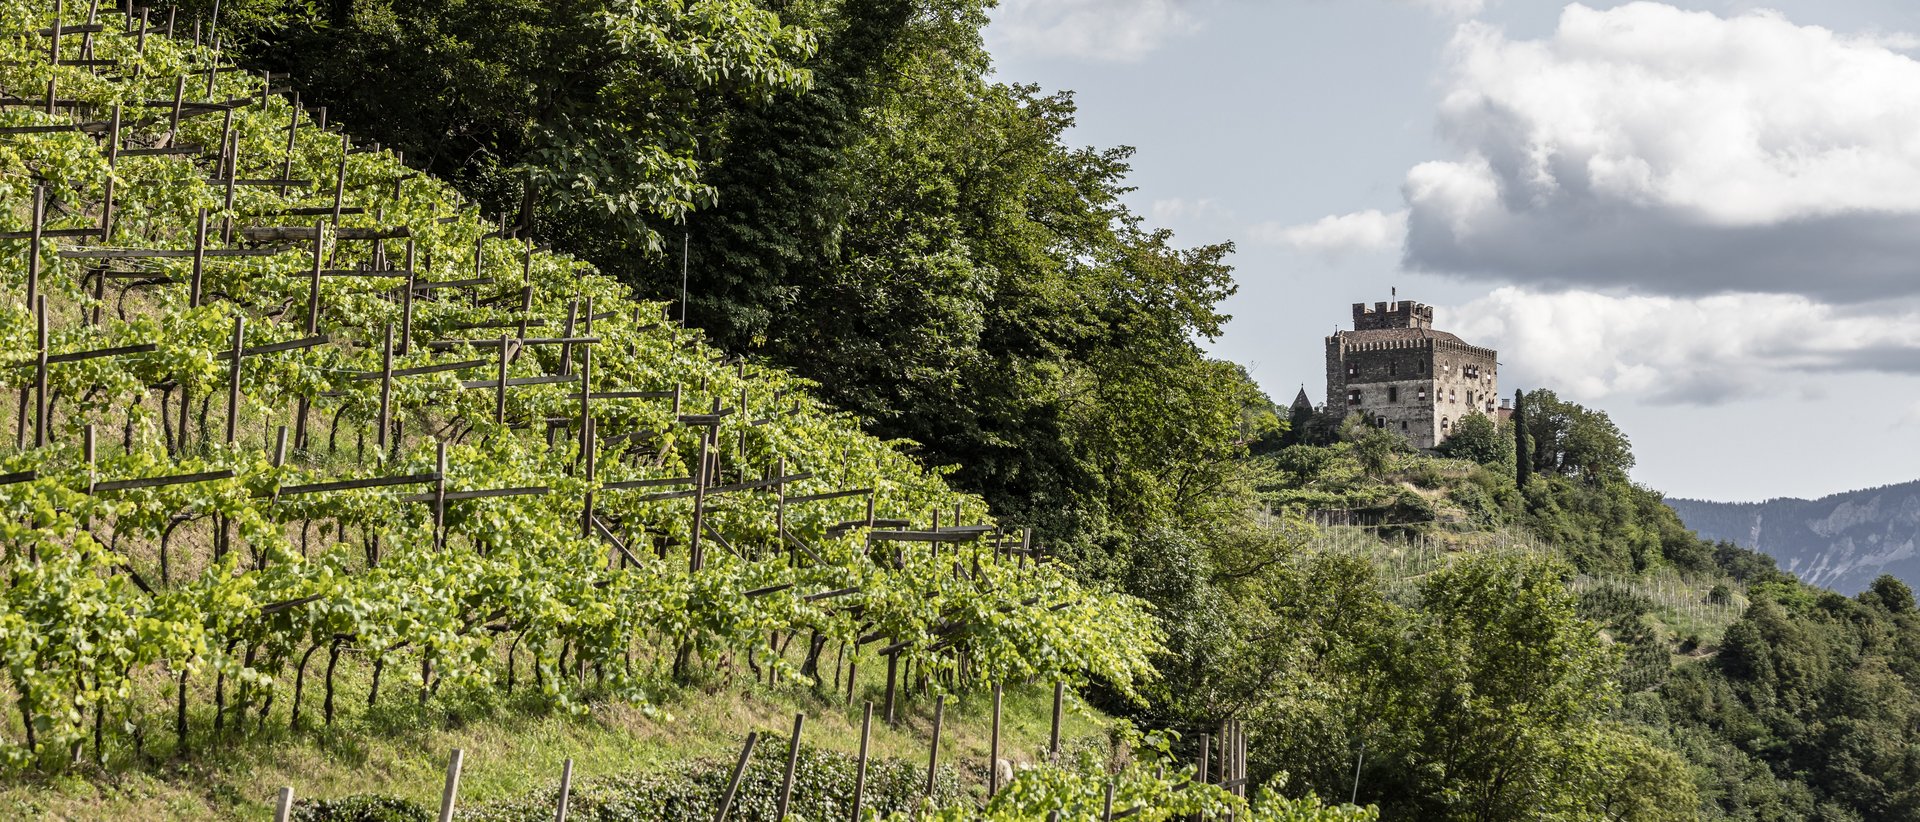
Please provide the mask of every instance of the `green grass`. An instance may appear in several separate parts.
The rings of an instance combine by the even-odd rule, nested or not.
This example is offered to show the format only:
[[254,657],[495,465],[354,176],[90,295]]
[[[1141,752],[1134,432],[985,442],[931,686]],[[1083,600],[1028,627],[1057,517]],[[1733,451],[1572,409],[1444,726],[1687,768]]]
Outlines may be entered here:
[[[346,716],[332,728],[292,734],[284,730],[219,744],[197,740],[195,754],[152,766],[102,769],[85,765],[55,776],[14,776],[0,782],[0,819],[260,819],[270,817],[272,799],[283,784],[303,798],[333,798],[379,792],[437,806],[450,749],[465,750],[461,805],[507,799],[558,781],[564,759],[574,758],[576,779],[666,768],[697,758],[731,759],[751,730],[774,734],[771,744],[785,745],[796,711],[807,715],[803,737],[811,745],[852,753],[858,750],[862,708],[803,689],[749,685],[742,689],[687,689],[665,695],[651,712],[615,703],[592,705],[583,716],[547,711],[530,704],[450,700],[454,707],[421,708],[397,697],[406,706]],[[942,728],[941,763],[956,767],[964,784],[984,783],[989,746],[990,696],[984,693],[949,702]],[[1036,761],[1044,752],[1050,728],[1051,688],[1034,686],[1007,689],[1003,709],[1002,756],[1017,763]],[[921,696],[904,706],[897,729],[875,716],[872,755],[926,762],[934,700]],[[1103,736],[1107,718],[1070,700],[1062,732],[1065,741]],[[880,701],[876,686],[860,695]]]

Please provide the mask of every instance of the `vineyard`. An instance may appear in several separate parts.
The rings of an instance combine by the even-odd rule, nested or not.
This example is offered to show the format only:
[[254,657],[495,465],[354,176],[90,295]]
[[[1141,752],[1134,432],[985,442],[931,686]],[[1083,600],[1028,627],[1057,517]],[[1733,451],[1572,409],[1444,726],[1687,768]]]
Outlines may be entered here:
[[[993,683],[1101,680],[1126,695],[1151,676],[1158,631],[1138,601],[1082,588],[1038,546],[990,520],[983,504],[811,398],[806,382],[717,352],[657,304],[465,204],[453,190],[374,145],[359,145],[287,89],[224,63],[212,34],[161,13],[6,0],[0,29],[0,384],[17,404],[0,415],[0,533],[7,579],[0,603],[1,695],[11,703],[0,752],[15,769],[177,754],[267,726],[316,727],[387,700],[431,701],[458,692],[536,692],[563,708],[592,694],[645,703],[648,683],[706,668],[802,682],[885,677],[887,717],[907,694],[977,689]],[[364,706],[336,701],[334,682],[349,668],[372,677]]]

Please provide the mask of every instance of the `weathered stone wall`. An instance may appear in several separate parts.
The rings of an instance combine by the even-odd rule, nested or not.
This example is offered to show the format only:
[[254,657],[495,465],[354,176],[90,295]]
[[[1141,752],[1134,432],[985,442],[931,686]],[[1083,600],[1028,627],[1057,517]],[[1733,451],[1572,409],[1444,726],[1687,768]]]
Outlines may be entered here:
[[1328,406],[1350,413],[1361,412],[1383,427],[1401,433],[1414,448],[1433,448],[1446,439],[1462,417],[1473,412],[1492,414],[1498,400],[1497,352],[1445,338],[1427,337],[1392,339],[1367,339],[1367,335],[1340,333],[1326,338]]

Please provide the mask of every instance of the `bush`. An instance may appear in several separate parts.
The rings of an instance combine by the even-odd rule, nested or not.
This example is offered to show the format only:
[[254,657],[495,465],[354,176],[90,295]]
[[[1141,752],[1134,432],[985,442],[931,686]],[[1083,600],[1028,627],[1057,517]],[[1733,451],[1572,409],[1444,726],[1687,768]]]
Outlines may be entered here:
[[326,800],[300,800],[295,808],[291,818],[297,822],[423,822],[434,819],[434,814],[419,804],[396,797],[380,795],[356,795],[343,798]]

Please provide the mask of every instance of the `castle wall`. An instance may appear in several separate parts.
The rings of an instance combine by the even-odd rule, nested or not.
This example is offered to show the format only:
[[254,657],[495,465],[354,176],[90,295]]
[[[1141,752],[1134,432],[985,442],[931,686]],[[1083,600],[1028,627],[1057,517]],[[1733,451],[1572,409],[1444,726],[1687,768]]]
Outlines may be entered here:
[[1471,412],[1493,414],[1498,402],[1497,352],[1448,339],[1433,337],[1373,340],[1342,333],[1327,338],[1328,405],[1348,413],[1361,412],[1388,429],[1402,434],[1414,448],[1429,449],[1444,441],[1459,420]]

